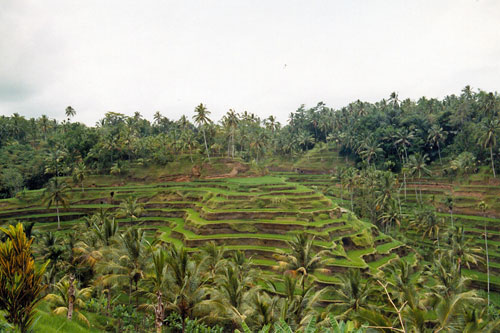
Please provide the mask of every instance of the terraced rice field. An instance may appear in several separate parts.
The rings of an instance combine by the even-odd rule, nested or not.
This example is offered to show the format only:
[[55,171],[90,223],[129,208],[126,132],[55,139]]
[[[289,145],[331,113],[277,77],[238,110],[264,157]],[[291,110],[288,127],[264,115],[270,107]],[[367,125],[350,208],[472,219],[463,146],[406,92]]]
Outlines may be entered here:
[[[74,188],[69,208],[61,210],[62,232],[71,232],[74,225],[83,222],[83,218],[101,209],[116,211],[121,201],[130,196],[136,197],[144,206],[145,210],[139,218],[134,220],[119,218],[120,229],[132,225],[146,229],[150,238],[157,237],[167,242],[185,246],[193,250],[212,241],[228,250],[241,250],[251,257],[255,265],[271,273],[276,263],[274,255],[287,250],[287,242],[299,233],[307,233],[314,237],[317,250],[330,249],[333,242],[344,247],[345,255],[332,256],[328,261],[329,274],[317,274],[320,283],[335,283],[335,273],[344,271],[350,267],[360,268],[367,274],[376,272],[380,267],[401,256],[415,259],[406,246],[381,233],[373,225],[359,220],[349,211],[339,206],[315,187],[314,182],[298,182],[289,174],[278,175],[253,178],[231,178],[145,185],[134,185],[87,188],[84,193]],[[41,231],[57,229],[56,209],[39,206],[41,191],[31,191],[26,194],[23,203],[15,198],[0,202],[0,223],[10,220],[37,221],[36,228]]]
[[[449,210],[444,201],[447,196],[453,197],[453,220],[455,226],[463,226],[466,234],[469,238],[470,244],[484,250],[484,226],[486,225],[490,261],[491,283],[491,289],[500,292],[500,186],[480,184],[473,182],[456,183],[446,179],[433,177],[419,180],[409,180],[407,184],[407,200],[402,200],[404,212],[412,212],[417,206],[415,188],[419,194],[421,189],[424,203],[428,206],[434,206],[438,211],[437,215],[441,220],[441,233],[444,237],[451,228],[451,218]],[[340,186],[328,173],[318,174],[279,173],[288,181],[297,183],[331,195],[332,201],[345,208],[350,207],[350,202],[346,200],[340,200]],[[474,286],[486,289],[486,268],[483,263],[470,269],[464,270],[464,274],[472,278]],[[430,240],[423,240],[420,234],[410,232],[407,235],[412,242],[413,246],[428,247],[434,248],[436,244]],[[488,207],[484,213],[478,208],[479,201],[485,201]],[[343,198],[348,198],[347,191],[344,191]],[[403,189],[400,196],[403,197]]]

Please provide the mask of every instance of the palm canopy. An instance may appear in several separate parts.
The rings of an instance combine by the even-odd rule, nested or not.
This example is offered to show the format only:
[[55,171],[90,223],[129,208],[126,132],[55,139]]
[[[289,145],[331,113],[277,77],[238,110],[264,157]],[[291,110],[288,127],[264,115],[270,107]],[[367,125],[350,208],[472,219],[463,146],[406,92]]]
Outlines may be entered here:
[[57,177],[51,180],[48,185],[44,192],[43,197],[44,197],[43,201],[47,206],[48,209],[55,205],[57,214],[58,225],[58,229],[60,229],[59,205],[62,205],[63,207],[67,207],[69,203],[69,198],[68,193],[70,189],[69,185],[65,182],[58,182]]
[[291,273],[293,275],[300,275],[305,276],[316,271],[325,271],[324,266],[324,256],[327,255],[327,251],[322,251],[316,254],[313,247],[314,238],[305,233],[301,233],[296,235],[294,239],[286,242],[292,251],[289,253],[284,253],[278,256],[280,268],[281,269]]
[[[57,315],[62,315],[66,316],[68,311],[68,305],[70,301],[68,297],[69,293],[70,283],[67,277],[65,277],[55,285],[56,293],[46,295],[45,300],[51,304],[53,308],[53,313]],[[83,321],[90,327],[90,323],[86,316],[80,311],[85,309],[87,300],[91,297],[92,293],[92,288],[85,288],[79,289],[75,287],[74,291],[73,314],[75,314],[77,319]]]

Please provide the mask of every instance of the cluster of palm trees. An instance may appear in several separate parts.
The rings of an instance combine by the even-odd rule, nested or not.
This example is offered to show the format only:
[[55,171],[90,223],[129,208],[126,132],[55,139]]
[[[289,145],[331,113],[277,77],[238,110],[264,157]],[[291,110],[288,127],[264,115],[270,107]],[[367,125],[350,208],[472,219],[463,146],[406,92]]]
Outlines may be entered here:
[[193,123],[185,116],[174,122],[156,111],[153,122],[146,120],[138,111],[131,116],[109,111],[93,128],[70,120],[77,113],[70,105],[65,111],[67,118],[60,123],[45,116],[27,119],[18,114],[8,117],[0,116],[0,153],[5,161],[17,159],[13,155],[30,155],[28,160],[37,167],[20,168],[18,163],[9,164],[5,169],[21,178],[21,185],[3,189],[4,196],[23,187],[34,188],[42,186],[56,172],[49,157],[57,145],[61,153],[59,174],[71,175],[78,163],[84,163],[88,170],[106,174],[114,167],[122,173],[130,163],[164,165],[171,161],[189,157],[192,163],[206,157],[227,155],[242,158],[246,161],[295,157],[314,147],[316,143],[327,142],[336,146],[340,153],[362,165],[380,167],[390,162],[391,171],[401,171],[410,163],[412,156],[421,158],[426,163],[438,160],[443,170],[462,170],[462,165],[473,171],[470,161],[491,166],[492,175],[496,178],[497,140],[500,130],[499,114],[500,104],[498,95],[480,90],[476,93],[467,85],[459,96],[453,95],[447,96],[442,100],[421,98],[417,101],[407,100],[399,101],[397,93],[392,93],[389,99],[374,103],[357,101],[337,110],[328,107],[322,102],[311,108],[302,107],[291,113],[287,124],[283,127],[273,115],[263,120],[254,114],[246,111],[238,113],[231,108],[218,123],[211,120],[209,108],[201,102],[194,110]]
[[[42,261],[50,260],[45,276],[48,290],[44,299],[52,306],[54,313],[91,324],[85,314],[92,310],[85,306],[94,299],[104,298],[101,311],[112,320],[115,307],[121,302],[131,304],[136,312],[142,314],[143,321],[134,324],[137,331],[155,328],[158,333],[162,331],[169,313],[176,313],[180,320],[183,333],[189,320],[197,320],[211,326],[217,325],[225,330],[268,331],[272,328],[285,327],[291,331],[315,328],[317,332],[329,332],[334,322],[341,321],[365,329],[373,328],[382,331],[419,332],[433,331],[492,332],[500,328],[500,322],[491,312],[487,301],[476,291],[470,288],[469,279],[462,275],[462,267],[482,265],[481,251],[472,247],[466,242],[463,229],[457,228],[433,255],[434,259],[427,265],[400,260],[390,263],[375,276],[365,275],[358,268],[335,274],[338,280],[333,287],[324,286],[316,282],[316,274],[331,274],[327,261],[337,252],[316,247],[313,238],[300,234],[288,242],[289,248],[276,256],[277,264],[272,271],[260,271],[251,264],[251,260],[239,251],[230,252],[212,242],[196,251],[192,251],[156,240],[152,242],[148,241],[144,230],[130,227],[122,231],[111,214],[103,210],[87,219],[87,226],[79,230],[77,238],[48,233],[40,236],[36,246],[36,259]],[[127,216],[131,218],[136,214],[127,209]]]

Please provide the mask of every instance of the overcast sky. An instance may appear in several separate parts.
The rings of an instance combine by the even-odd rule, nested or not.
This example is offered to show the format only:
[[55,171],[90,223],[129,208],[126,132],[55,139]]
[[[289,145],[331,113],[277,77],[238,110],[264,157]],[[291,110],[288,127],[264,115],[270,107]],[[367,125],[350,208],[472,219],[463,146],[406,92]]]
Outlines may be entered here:
[[28,117],[38,117],[43,114],[63,120],[66,106],[71,105],[77,112],[76,120],[92,125],[109,110],[130,115],[139,110],[148,120],[157,111],[174,120],[185,114],[191,116],[196,105],[203,101],[212,113],[212,119],[217,120],[231,107],[238,112],[246,110],[265,118],[273,113],[282,122],[303,103],[310,107],[320,101],[337,108],[357,99],[373,102],[388,97],[393,90],[402,98],[442,97],[448,94],[458,94],[465,85],[496,92],[500,86],[500,0],[365,1],[217,0],[183,1],[67,0],[0,0],[0,115],[10,115],[15,112]]

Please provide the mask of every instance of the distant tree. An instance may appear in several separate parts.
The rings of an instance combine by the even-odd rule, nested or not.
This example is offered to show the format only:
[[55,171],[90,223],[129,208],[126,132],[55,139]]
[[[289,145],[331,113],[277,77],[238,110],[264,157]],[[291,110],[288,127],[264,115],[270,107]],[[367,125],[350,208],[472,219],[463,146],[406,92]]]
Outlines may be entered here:
[[65,113],[68,118],[68,122],[70,118],[76,115],[76,111],[70,106],[69,106],[65,109]]
[[60,228],[60,223],[59,206],[61,205],[66,208],[68,206],[69,202],[68,192],[70,191],[70,187],[64,182],[59,182],[56,177],[49,182],[47,187],[44,192],[44,202],[47,206],[47,209],[50,209],[54,204],[56,207],[57,218],[58,224],[58,231]]
[[430,144],[434,146],[435,145],[436,147],[437,145],[440,162],[441,166],[442,164],[441,153],[440,144],[444,142],[446,140],[448,132],[442,129],[439,125],[435,124],[436,125],[433,125],[429,131],[428,137],[427,139]]
[[82,162],[81,162],[77,164],[73,172],[73,179],[75,182],[79,182],[81,184],[82,192],[83,194],[84,190],[84,186],[83,182],[85,178],[87,173],[87,169],[85,164]]
[[444,202],[450,213],[451,224],[451,228],[454,229],[453,212],[454,203],[453,196],[447,196]]
[[484,149],[488,148],[490,152],[490,157],[493,175],[496,179],[495,164],[494,166],[493,148],[497,146],[496,135],[500,127],[500,121],[497,119],[490,119],[485,123],[483,125],[483,130],[480,135],[478,141]]
[[[421,184],[421,179],[423,174],[427,174],[428,175],[431,173],[426,164],[426,163],[428,159],[427,153],[423,155],[417,152],[413,155],[410,156],[409,161],[410,172],[415,176],[418,176],[419,181],[418,185],[419,185],[420,198],[419,200],[420,204],[423,204]],[[415,189],[415,194],[416,192],[416,187]],[[417,198],[418,200],[418,195]]]
[[211,122],[211,120],[207,117],[210,115],[210,111],[207,110],[206,106],[201,103],[195,108],[195,114],[193,117],[194,120],[202,130],[204,141],[205,147],[207,154],[208,159],[210,160],[210,156],[208,147],[206,139],[205,126]]
[[118,209],[117,214],[123,216],[130,218],[130,223],[131,227],[132,225],[133,220],[139,218],[143,212],[144,210],[144,205],[140,203],[138,203],[137,198],[129,197],[128,198],[122,201]]

